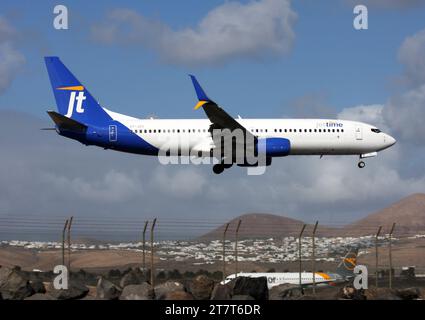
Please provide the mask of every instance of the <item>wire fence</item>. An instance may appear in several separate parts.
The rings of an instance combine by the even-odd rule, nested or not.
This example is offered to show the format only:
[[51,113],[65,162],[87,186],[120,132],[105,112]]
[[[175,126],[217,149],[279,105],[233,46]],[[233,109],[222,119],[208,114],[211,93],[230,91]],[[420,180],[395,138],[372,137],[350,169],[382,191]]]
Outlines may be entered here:
[[[75,216],[72,230],[75,237],[86,237],[101,240],[139,240],[145,221],[153,221],[152,217],[139,219],[122,217],[112,218],[102,218],[98,219],[81,216]],[[39,240],[55,240],[59,238],[64,224],[65,219],[61,217],[39,217],[19,215],[14,217],[0,215],[0,240],[35,240],[38,236]],[[175,239],[180,240],[193,240],[199,237],[210,238],[215,237],[220,238],[227,221],[212,217],[191,219],[185,218],[159,218],[156,228],[156,239],[163,240]],[[255,224],[251,219],[247,225],[242,222],[239,232],[240,238],[251,237],[274,237],[297,236],[303,223],[297,222],[264,222],[260,220]],[[326,237],[374,235],[378,229],[378,225],[351,225],[338,220],[324,225],[319,224],[317,237]],[[406,239],[415,236],[425,236],[425,226],[409,226],[397,225],[393,236],[399,239]],[[229,238],[234,237],[238,221],[237,219],[229,225],[227,233]],[[313,225],[307,225],[304,235],[309,236],[312,231]],[[383,228],[381,235],[388,234],[391,226],[387,225]]]
[[[190,218],[159,218],[155,230],[155,244],[158,253],[163,259],[176,261],[197,260],[216,264],[221,262],[223,246],[222,242],[225,220],[214,217],[188,219]],[[238,257],[240,262],[265,262],[276,263],[297,261],[298,235],[303,224],[294,220],[282,221],[262,221],[260,214],[258,221],[248,218],[246,222],[243,218],[239,232]],[[105,249],[116,249],[141,250],[141,237],[146,220],[149,224],[146,235],[148,236],[153,217],[108,217],[98,218],[76,215],[72,228],[72,234],[75,250],[87,248],[76,244],[85,242],[114,243],[126,241],[128,245],[114,245],[101,247]],[[374,236],[378,229],[378,225],[351,225],[347,222],[335,220],[325,225],[319,224],[316,237],[317,249],[316,256],[319,261],[338,261],[334,256],[341,255],[346,248],[353,245],[370,252],[374,250]],[[0,240],[47,241],[60,242],[65,219],[63,217],[16,215],[0,215]],[[397,225],[393,237],[395,245],[417,239],[425,238],[425,227]],[[239,219],[235,219],[229,224],[224,245],[227,263],[233,263],[235,259],[234,255],[236,232]],[[312,257],[311,239],[313,226],[308,224],[301,241],[302,251],[302,260],[309,262]],[[379,247],[387,246],[390,224],[385,226],[379,238]],[[425,273],[425,267],[417,265],[420,271]],[[400,263],[394,267],[400,269],[404,264]],[[208,243],[208,245],[198,245],[201,243]]]

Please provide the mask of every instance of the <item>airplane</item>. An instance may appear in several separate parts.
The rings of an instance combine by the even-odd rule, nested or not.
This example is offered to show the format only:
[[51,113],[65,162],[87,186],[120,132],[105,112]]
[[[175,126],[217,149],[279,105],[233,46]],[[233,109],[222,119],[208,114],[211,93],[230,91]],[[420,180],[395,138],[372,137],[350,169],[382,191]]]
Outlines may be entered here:
[[[315,278],[314,281],[319,286],[331,285],[332,284],[350,281],[355,276],[353,271],[357,263],[358,248],[354,249],[349,249],[347,253],[337,267],[335,273],[315,272],[314,274]],[[273,272],[263,273],[259,272],[245,273],[241,272],[236,274],[232,274],[226,277],[220,284],[226,284],[238,277],[248,277],[252,278],[267,277],[268,290],[269,289],[282,284],[289,284],[300,285],[300,272]],[[301,272],[301,287],[308,287],[313,285],[313,272]]]
[[[397,143],[395,139],[372,125],[355,121],[324,119],[250,119],[234,118],[207,96],[194,75],[190,75],[198,100],[195,109],[203,108],[208,119],[141,119],[111,111],[101,106],[82,83],[74,76],[58,57],[45,57],[45,62],[55,98],[58,111],[46,111],[55,124],[54,130],[60,135],[80,142],[86,145],[93,145],[112,150],[142,155],[157,156],[161,154],[168,156],[176,156],[189,155],[204,159],[215,159],[212,172],[219,174],[233,165],[247,167],[270,166],[273,158],[297,155],[313,155],[322,157],[326,155],[359,155],[358,168],[366,167],[363,159],[376,156],[377,152],[388,148]],[[234,133],[242,133],[242,139],[235,139]],[[250,161],[261,156],[264,161]],[[242,154],[233,151],[242,149]]]

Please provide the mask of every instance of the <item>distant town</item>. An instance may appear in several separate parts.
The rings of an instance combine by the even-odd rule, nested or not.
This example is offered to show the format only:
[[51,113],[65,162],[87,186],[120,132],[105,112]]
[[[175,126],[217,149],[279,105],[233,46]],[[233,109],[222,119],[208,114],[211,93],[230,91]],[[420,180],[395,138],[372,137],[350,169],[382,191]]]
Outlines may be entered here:
[[[160,260],[169,261],[188,261],[194,265],[213,264],[222,260],[222,254],[223,244],[221,240],[213,240],[211,241],[164,241],[154,242],[155,254]],[[294,237],[285,237],[280,239],[271,238],[267,239],[243,240],[238,241],[238,260],[242,262],[262,262],[275,263],[296,261],[298,257],[298,239]],[[375,247],[375,236],[361,236],[359,237],[322,237],[316,238],[316,257],[318,261],[335,262],[350,248],[360,248],[359,255],[368,253],[368,249]],[[143,247],[141,242],[117,243],[93,244],[75,243],[70,246],[73,251],[86,250],[125,250],[141,252]],[[24,241],[14,240],[12,241],[1,241],[0,246],[18,247],[38,251],[57,249],[61,249],[63,245],[59,242]],[[312,238],[304,237],[301,242],[303,259],[309,260],[312,255]],[[225,245],[226,255],[226,260],[230,262],[235,260],[235,242],[227,240]],[[387,245],[387,237],[379,237],[379,246]],[[425,235],[418,234],[410,237],[412,239],[425,238]],[[150,253],[150,243],[146,241],[146,252]],[[393,238],[394,243],[400,239]]]

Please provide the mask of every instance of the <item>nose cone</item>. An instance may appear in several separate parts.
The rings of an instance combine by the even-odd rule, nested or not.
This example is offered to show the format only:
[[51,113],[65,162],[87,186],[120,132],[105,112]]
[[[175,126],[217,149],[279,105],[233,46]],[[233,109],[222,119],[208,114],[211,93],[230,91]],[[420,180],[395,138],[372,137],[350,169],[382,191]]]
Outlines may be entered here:
[[396,139],[389,135],[386,135],[385,138],[385,143],[387,148],[392,146],[396,143]]

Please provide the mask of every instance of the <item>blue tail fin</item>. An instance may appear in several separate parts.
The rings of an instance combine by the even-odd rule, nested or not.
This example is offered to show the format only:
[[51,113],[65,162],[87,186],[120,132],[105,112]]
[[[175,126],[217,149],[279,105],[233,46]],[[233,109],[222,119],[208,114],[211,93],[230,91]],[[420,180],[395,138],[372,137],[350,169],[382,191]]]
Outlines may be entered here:
[[45,57],[45,61],[59,113],[63,115],[86,125],[91,125],[100,126],[104,125],[111,120],[110,116],[106,113],[89,92],[76,78],[59,59],[58,57]]

